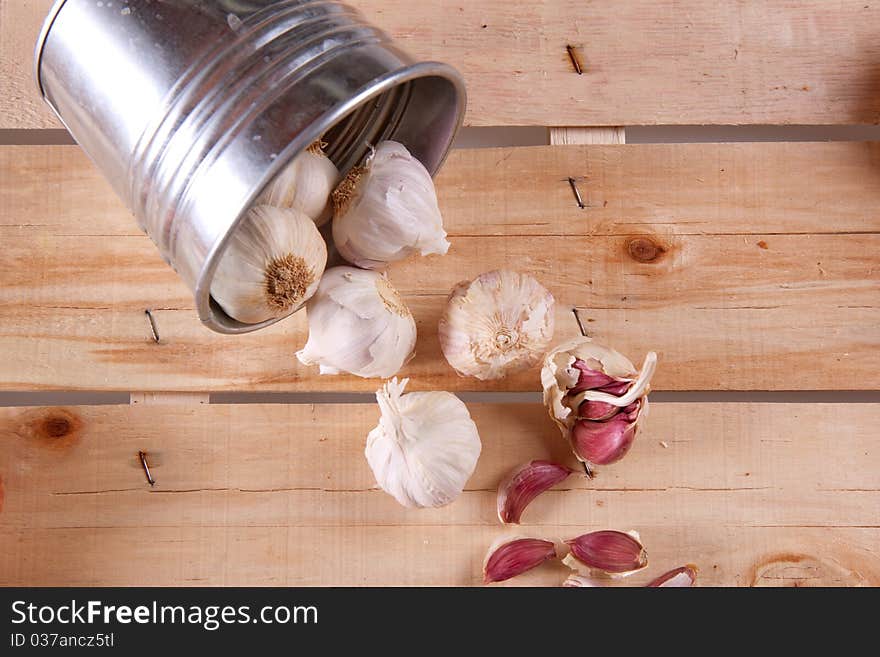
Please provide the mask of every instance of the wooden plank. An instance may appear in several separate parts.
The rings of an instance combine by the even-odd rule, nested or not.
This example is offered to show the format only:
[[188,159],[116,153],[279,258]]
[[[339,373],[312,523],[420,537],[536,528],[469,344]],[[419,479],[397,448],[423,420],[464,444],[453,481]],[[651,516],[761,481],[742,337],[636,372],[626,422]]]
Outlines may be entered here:
[[[479,465],[461,497],[448,508],[407,511],[376,487],[363,456],[364,437],[379,416],[375,405],[265,405],[0,409],[0,470],[6,491],[0,526],[0,585],[362,585],[476,585],[485,548],[505,531],[495,519],[495,486],[511,467],[530,458],[567,458],[567,449],[539,405],[471,405],[484,445]],[[880,584],[878,505],[880,501],[880,451],[876,450],[880,404],[790,404],[656,403],[628,459],[602,470],[591,483],[577,476],[536,500],[525,514],[521,533],[561,538],[606,527],[639,529],[651,555],[652,569],[631,582],[640,583],[670,567],[691,561],[701,566],[704,585],[797,584]],[[550,566],[512,583],[556,585],[565,577],[563,568]],[[156,485],[149,487],[135,455],[147,451]],[[388,545],[395,545],[395,559],[388,559]],[[828,435],[836,436],[830,458]]]
[[[435,329],[447,292],[459,280],[502,265],[534,273],[558,298],[557,338],[576,336],[575,307],[591,336],[610,342],[636,359],[653,347],[662,357],[655,388],[671,390],[879,389],[880,385],[880,269],[877,265],[880,188],[872,179],[880,162],[880,144],[764,144],[553,147],[456,151],[437,183],[453,246],[448,256],[402,262],[389,273],[415,313],[420,333],[417,357],[405,371],[415,387],[488,390],[535,390],[538,378],[532,371],[490,385],[455,376],[441,357]],[[0,261],[0,390],[78,389],[158,392],[244,390],[375,390],[376,382],[344,377],[322,377],[295,362],[294,353],[305,341],[306,323],[303,313],[256,334],[234,337],[214,335],[197,322],[190,295],[78,149],[73,147],[7,147],[0,150],[0,241],[5,246]],[[581,210],[576,206],[567,177],[575,177],[590,207]],[[157,344],[144,310],[151,309],[160,337]]]
[[626,144],[625,127],[557,127],[550,129],[550,145],[558,145]]
[[[647,0],[621,0],[611,3],[589,3],[578,0],[539,0],[524,6],[502,0],[477,0],[465,3],[430,2],[414,3],[407,0],[361,0],[358,7],[416,57],[446,61],[460,69],[467,81],[469,97],[468,125],[515,125],[792,124],[873,124],[880,121],[877,26],[880,21],[880,5],[859,0],[743,3],[708,3],[697,0],[658,3]],[[0,128],[44,128],[60,126],[37,97],[31,74],[33,43],[52,0],[0,0]],[[567,51],[571,47],[582,65],[579,76]]]

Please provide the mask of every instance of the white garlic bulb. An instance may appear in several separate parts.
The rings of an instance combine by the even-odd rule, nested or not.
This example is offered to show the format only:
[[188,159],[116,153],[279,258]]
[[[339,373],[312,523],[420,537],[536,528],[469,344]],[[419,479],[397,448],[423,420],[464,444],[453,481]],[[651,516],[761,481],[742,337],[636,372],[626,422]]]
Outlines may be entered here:
[[412,316],[399,294],[381,273],[344,266],[332,268],[326,271],[316,293],[307,306],[309,337],[304,349],[297,353],[298,360],[307,365],[319,365],[321,374],[335,374],[346,372],[365,378],[379,377],[388,378],[397,373],[413,356],[416,342],[416,326]]
[[307,215],[320,226],[326,223],[332,216],[331,194],[340,180],[340,174],[337,168],[323,151],[324,143],[318,141],[294,158],[273,180],[258,199],[257,204],[296,209]]
[[439,337],[443,353],[449,363],[458,373],[484,380],[499,379],[514,371],[526,369],[538,363],[549,346],[554,332],[554,298],[538,281],[528,275],[506,270],[500,270],[482,274],[472,281],[459,283],[451,293],[447,306],[439,324]]
[[313,221],[300,211],[269,206],[259,206],[252,208],[231,237],[215,273],[211,288],[211,295],[227,314],[241,322],[252,324],[283,316],[300,308],[316,291],[327,262],[326,244]]
[[379,423],[368,435],[365,455],[380,487],[403,505],[409,507],[439,507],[450,503],[460,494],[474,470],[481,451],[481,443],[477,429],[464,403],[453,394],[446,392],[416,392],[403,394],[408,378],[400,382],[395,378],[384,385],[376,394],[381,412]]
[[363,166],[355,167],[333,193],[334,215],[332,228],[334,242],[342,257],[353,264],[366,269],[384,269],[388,263],[401,260],[412,254],[445,254],[449,248],[431,176],[419,160],[412,156],[404,146],[395,142],[387,141],[379,144]]

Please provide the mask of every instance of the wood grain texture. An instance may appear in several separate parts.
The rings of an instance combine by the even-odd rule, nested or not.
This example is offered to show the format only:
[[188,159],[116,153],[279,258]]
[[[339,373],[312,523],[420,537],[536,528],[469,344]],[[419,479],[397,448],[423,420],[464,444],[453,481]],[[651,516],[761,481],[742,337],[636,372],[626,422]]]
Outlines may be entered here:
[[[0,409],[0,472],[5,488],[0,527],[0,585],[477,585],[486,546],[506,531],[495,518],[495,487],[509,469],[531,458],[570,459],[564,444],[540,405],[477,405],[470,406],[484,443],[480,461],[462,496],[446,509],[406,510],[377,488],[363,456],[364,438],[379,416],[376,405],[265,405]],[[878,506],[880,502],[880,452],[877,448],[878,405],[656,403],[630,455],[616,466],[601,468],[592,483],[577,475],[539,498],[527,509],[519,533],[562,538],[601,528],[639,529],[650,554],[652,568],[629,583],[641,583],[680,563],[696,562],[703,585],[777,585],[880,584]],[[548,566],[511,583],[557,585],[566,576],[563,568]],[[137,451],[147,451],[156,485],[151,489],[138,462]]]
[[[792,124],[872,124],[880,121],[880,42],[876,37],[880,5],[851,0],[830,3],[825,0],[709,3],[697,0],[658,3],[646,0],[589,3],[578,0],[539,0],[525,4],[502,0],[440,1],[413,3],[408,0],[359,0],[353,3],[416,57],[450,62],[464,74],[469,92],[468,125],[515,125]],[[39,98],[31,76],[33,49],[39,27],[53,0],[0,0],[0,128],[43,128],[60,126]],[[575,48],[583,73],[577,74],[566,48]]]
[[603,144],[626,144],[626,127],[556,127],[550,129],[550,145],[580,145]]
[[[456,376],[442,358],[435,330],[448,291],[460,280],[494,268],[510,267],[533,273],[557,297],[557,338],[576,336],[575,307],[588,333],[638,359],[650,348],[661,353],[656,389],[707,390],[877,389],[880,385],[880,232],[879,144],[781,144],[578,146],[461,151],[454,153],[438,181],[439,196],[454,247],[445,258],[412,259],[392,268],[389,276],[405,295],[421,331],[417,357],[405,371],[416,388],[535,390],[539,381],[532,371],[489,385]],[[0,149],[0,241],[4,245],[0,261],[0,390],[65,389],[135,391],[374,390],[377,383],[348,377],[322,377],[295,362],[294,353],[305,342],[306,320],[303,313],[257,334],[233,337],[213,334],[198,323],[189,294],[77,147],[8,147]],[[567,177],[575,177],[589,206],[582,210],[576,206]],[[161,339],[156,343],[144,311],[150,307]]]

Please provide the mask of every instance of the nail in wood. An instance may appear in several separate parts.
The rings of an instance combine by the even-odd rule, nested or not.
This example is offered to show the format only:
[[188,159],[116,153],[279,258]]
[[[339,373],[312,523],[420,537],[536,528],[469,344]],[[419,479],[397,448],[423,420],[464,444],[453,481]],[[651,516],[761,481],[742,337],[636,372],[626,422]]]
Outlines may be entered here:
[[138,455],[146,476],[146,478],[150,486],[155,486],[155,481],[151,474],[147,460],[147,454],[143,451],[139,451]]
[[583,337],[588,337],[587,333],[579,316],[578,309],[574,307],[572,311],[574,315],[580,332]]
[[574,178],[569,177],[568,181],[575,197],[577,204],[580,209],[586,208]]
[[570,45],[565,47],[575,70],[578,75],[583,75],[583,69],[579,59],[579,57],[574,47]]
[[156,343],[159,343],[160,339],[157,328],[156,324],[155,319],[150,309],[146,309],[145,312],[149,322],[153,338]]

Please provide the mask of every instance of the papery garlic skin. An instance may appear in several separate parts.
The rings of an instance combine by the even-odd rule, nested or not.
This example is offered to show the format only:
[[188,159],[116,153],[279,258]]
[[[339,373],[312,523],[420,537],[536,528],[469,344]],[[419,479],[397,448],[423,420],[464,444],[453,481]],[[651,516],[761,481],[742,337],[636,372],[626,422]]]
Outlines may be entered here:
[[316,292],[327,262],[327,247],[313,221],[299,210],[277,208],[263,205],[252,208],[232,235],[215,272],[211,287],[211,295],[230,317],[247,324],[254,324],[284,316],[299,309]]
[[347,372],[363,378],[387,378],[396,374],[413,356],[416,343],[416,327],[414,319],[398,293],[382,274],[350,267],[335,267],[326,271],[314,295],[307,306],[309,337],[305,347],[296,355],[304,365],[319,365],[321,374],[335,374]]
[[403,393],[409,379],[399,381],[395,377],[375,393],[381,412],[379,424],[368,435],[365,454],[379,486],[404,506],[414,508],[437,507],[447,505],[459,496],[474,470],[481,451],[481,443],[477,429],[464,403],[453,394],[439,391]]
[[539,495],[569,477],[574,471],[566,466],[545,460],[535,460],[517,467],[499,485],[497,496],[497,509],[499,520],[506,524],[519,524],[521,516],[526,507]]
[[459,283],[451,293],[439,325],[439,337],[443,353],[450,365],[460,374],[483,380],[499,379],[513,372],[530,368],[539,362],[549,346],[554,332],[554,297],[532,276],[507,270],[499,270],[482,274],[473,280]]
[[363,166],[355,167],[346,177],[333,193],[334,214],[332,228],[334,242],[341,256],[351,263],[365,269],[384,269],[389,263],[401,260],[415,253],[425,255],[446,253],[450,245],[447,240],[432,178],[420,161],[411,155],[403,145],[395,142],[386,141],[379,144]]
[[571,574],[562,584],[563,587],[590,588],[603,587],[603,585],[596,580],[592,578],[576,574]]
[[307,215],[319,226],[325,224],[332,216],[331,194],[339,182],[341,176],[336,166],[322,150],[324,145],[320,140],[298,155],[276,176],[259,197],[257,203],[276,207],[297,209]]
[[496,540],[490,547],[484,560],[483,574],[485,584],[504,581],[517,576],[540,565],[546,561],[557,558],[556,546],[552,541],[534,538],[503,537]]
[[693,587],[695,586],[698,569],[694,564],[688,564],[665,573],[646,585],[648,587]]
[[578,338],[551,351],[545,359],[541,374],[545,406],[579,460],[589,465],[607,465],[622,459],[633,444],[639,423],[647,412],[650,382],[656,369],[657,355],[653,352],[648,353],[640,371],[624,355],[587,338]]
[[648,563],[647,553],[636,531],[623,532],[612,530],[604,530],[588,533],[566,541],[571,552],[562,560],[564,564],[575,570],[587,569],[591,571],[598,571],[613,577],[626,577],[647,567]]

